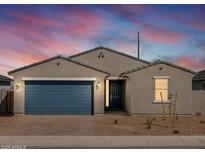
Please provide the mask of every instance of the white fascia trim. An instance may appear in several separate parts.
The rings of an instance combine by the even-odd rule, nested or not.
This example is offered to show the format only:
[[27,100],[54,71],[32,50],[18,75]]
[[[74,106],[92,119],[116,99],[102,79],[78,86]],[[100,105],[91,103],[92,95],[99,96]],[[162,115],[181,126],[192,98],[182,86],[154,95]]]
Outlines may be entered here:
[[107,77],[106,80],[126,80],[126,78],[120,77]]
[[161,102],[163,101],[160,101],[154,100],[153,103],[160,103],[158,104],[162,103],[160,104],[165,103],[170,103],[170,101],[169,100],[165,101]]
[[172,77],[169,76],[153,76],[154,79],[168,79]]
[[56,78],[42,77],[22,77],[23,82],[24,81],[27,80],[25,81],[30,80],[41,81],[39,80],[46,81],[96,81],[96,78]]

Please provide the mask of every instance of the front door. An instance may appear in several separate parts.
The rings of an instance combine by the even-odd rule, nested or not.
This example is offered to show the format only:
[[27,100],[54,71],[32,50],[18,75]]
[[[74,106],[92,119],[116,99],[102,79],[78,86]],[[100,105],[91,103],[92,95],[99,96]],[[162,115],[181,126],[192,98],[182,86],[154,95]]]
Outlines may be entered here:
[[110,105],[110,109],[113,110],[121,110],[122,108],[122,94],[123,96],[122,89],[122,80],[110,80],[109,89],[109,96],[110,100],[109,101]]

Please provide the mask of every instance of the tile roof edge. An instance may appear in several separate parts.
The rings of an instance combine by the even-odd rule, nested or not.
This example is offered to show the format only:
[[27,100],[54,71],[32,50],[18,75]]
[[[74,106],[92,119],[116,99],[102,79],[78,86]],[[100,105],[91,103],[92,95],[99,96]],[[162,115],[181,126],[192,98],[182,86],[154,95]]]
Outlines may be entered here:
[[77,61],[71,59],[67,57],[65,57],[61,55],[58,55],[47,59],[45,59],[41,61],[30,64],[26,66],[21,67],[10,71],[8,73],[9,75],[22,70],[27,69],[31,67],[35,66],[51,61],[56,59],[59,58],[70,61],[71,62],[75,63],[82,66],[92,69],[96,71],[97,71],[107,74],[111,74],[107,72],[91,66],[87,65]]

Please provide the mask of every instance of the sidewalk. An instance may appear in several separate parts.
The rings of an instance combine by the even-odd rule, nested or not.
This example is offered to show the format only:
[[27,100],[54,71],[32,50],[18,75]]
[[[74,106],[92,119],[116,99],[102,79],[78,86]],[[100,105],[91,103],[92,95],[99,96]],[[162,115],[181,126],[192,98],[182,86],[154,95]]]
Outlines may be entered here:
[[5,148],[6,145],[8,149],[13,147],[20,148],[75,148],[205,148],[205,136],[0,136],[0,144],[1,148]]

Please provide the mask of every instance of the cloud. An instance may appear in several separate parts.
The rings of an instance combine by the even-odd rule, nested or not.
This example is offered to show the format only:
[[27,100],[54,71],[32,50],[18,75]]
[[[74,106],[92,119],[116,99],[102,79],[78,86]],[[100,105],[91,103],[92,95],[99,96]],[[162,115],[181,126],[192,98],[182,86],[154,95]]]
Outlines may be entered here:
[[202,59],[200,60],[196,60],[196,58],[187,56],[183,56],[185,57],[180,57],[175,60],[174,62],[178,65],[189,68],[195,70],[199,70],[197,71],[204,69],[205,69],[205,57],[202,61]]
[[45,28],[42,30],[46,31],[45,27],[46,28],[54,28],[51,30],[56,31],[58,31],[58,33],[66,34],[73,37],[89,38],[97,34],[103,30],[108,22],[108,19],[106,19],[102,16],[100,14],[96,14],[93,12],[86,10],[77,10],[73,11],[65,11],[61,13],[63,14],[52,14],[48,17],[46,17],[42,15],[32,14],[28,14],[16,12],[12,12],[12,16],[13,15],[17,18],[18,18],[20,25],[24,25],[24,27],[35,29]]
[[53,13],[53,16],[47,17],[43,15],[33,13],[29,14],[21,12],[15,12],[13,11],[8,14],[16,19],[14,20],[9,18],[3,22],[0,23],[1,36],[0,41],[0,52],[1,56],[0,58],[2,63],[1,66],[0,71],[4,72],[11,68],[5,66],[9,64],[16,67],[19,67],[36,62],[43,59],[60,54],[66,56],[68,56],[77,52],[82,51],[85,46],[84,41],[88,41],[95,38],[104,28],[107,25],[108,21],[104,19],[101,15],[95,14],[92,12],[84,10],[78,10],[70,12],[64,12],[63,14],[57,13]]
[[121,18],[123,18],[123,19],[128,21],[136,25],[137,26],[142,24],[143,23],[144,23],[143,15],[150,12],[151,11],[147,8],[143,6],[145,5],[110,5],[112,6],[108,9],[112,11],[112,14],[115,14]]
[[162,19],[160,20],[167,20],[167,19],[173,22],[173,23],[177,23],[180,24],[181,27],[178,28],[184,27],[182,28],[185,29],[192,30],[203,31],[204,33],[205,29],[205,24],[204,20],[200,20],[204,18],[204,14],[205,14],[204,8],[203,7],[203,11],[198,8],[200,7],[197,7],[194,11],[193,9],[191,13],[190,11],[188,12],[174,12],[170,14],[166,14],[166,16],[160,16],[158,17]]
[[[172,45],[178,43],[180,43],[186,39],[186,35],[183,33],[179,31],[170,29],[170,27],[166,27],[163,21],[165,18],[162,17],[157,15],[158,11],[155,10],[157,9],[149,5],[148,6],[144,5],[120,5],[118,6],[115,5],[112,7],[116,13],[122,17],[135,25],[136,25],[136,30],[140,31],[142,36],[147,40],[158,43]],[[157,23],[149,23],[151,22],[147,18],[146,14],[151,14],[151,15],[155,20],[156,18],[156,22],[160,19],[161,24],[162,22],[161,26],[157,25]],[[132,34],[135,35],[137,34]]]
[[145,39],[150,41],[164,44],[168,44],[172,45],[178,43],[179,43],[185,40],[186,38],[184,34],[176,32],[163,28],[158,27],[156,26],[148,25],[144,25],[143,27],[142,34]]
[[111,24],[110,21],[103,16],[99,14],[96,14],[96,13],[83,10],[78,10],[78,11],[67,13],[65,13],[62,17],[63,21],[65,22],[65,26],[63,28],[64,31],[69,34],[76,37],[85,38],[91,38],[96,35],[99,35],[105,28]]
[[190,25],[190,26],[195,29],[205,32],[205,23],[197,22],[192,22],[188,24]]
[[47,26],[52,27],[50,26],[60,27],[63,25],[61,24],[60,24],[57,22],[53,20],[48,18],[41,15],[32,14],[28,12],[28,13],[15,12],[13,11],[8,13],[10,14],[10,15],[15,17],[20,21],[18,22],[22,22],[26,24],[24,25],[30,25],[43,26]]

